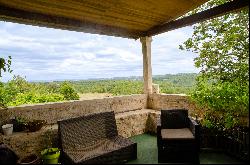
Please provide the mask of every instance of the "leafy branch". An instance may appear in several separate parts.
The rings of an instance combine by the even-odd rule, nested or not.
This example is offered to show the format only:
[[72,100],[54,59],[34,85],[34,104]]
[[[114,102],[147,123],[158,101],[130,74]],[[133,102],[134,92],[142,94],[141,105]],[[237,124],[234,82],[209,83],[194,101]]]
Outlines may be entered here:
[[10,65],[11,67],[11,56],[8,56],[8,59],[0,58],[0,77],[2,77],[2,70],[3,72],[7,72],[11,73],[13,70],[12,71]]

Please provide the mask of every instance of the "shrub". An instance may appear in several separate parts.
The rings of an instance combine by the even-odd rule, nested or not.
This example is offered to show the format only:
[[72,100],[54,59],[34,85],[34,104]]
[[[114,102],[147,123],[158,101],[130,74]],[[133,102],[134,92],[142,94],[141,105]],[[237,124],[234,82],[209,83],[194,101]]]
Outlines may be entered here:
[[79,96],[75,90],[70,83],[66,82],[63,82],[60,87],[60,92],[64,97],[66,100],[79,100]]
[[18,93],[14,100],[11,101],[6,105],[11,106],[16,106],[24,104],[42,103],[49,102],[55,102],[62,101],[64,100],[64,96],[60,94],[55,93],[51,93],[43,94],[33,92],[29,92],[27,93]]

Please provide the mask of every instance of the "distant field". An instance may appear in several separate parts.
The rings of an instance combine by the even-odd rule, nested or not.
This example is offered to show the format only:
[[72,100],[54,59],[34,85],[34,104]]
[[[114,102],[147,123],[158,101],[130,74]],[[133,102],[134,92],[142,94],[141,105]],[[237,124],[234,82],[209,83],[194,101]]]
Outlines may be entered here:
[[95,99],[99,99],[112,96],[112,94],[108,93],[82,93],[84,94],[79,94],[80,98],[80,100],[84,100]]
[[[23,78],[19,76],[8,82],[0,84],[0,104],[8,106],[15,106],[27,104],[32,104],[50,102],[56,102],[68,100],[78,100],[99,99],[107,97],[122,95],[141,94],[143,93],[143,77],[129,77],[106,79],[87,80],[83,80],[73,81],[75,80],[67,81],[39,82],[28,82]],[[163,75],[159,75],[153,76],[153,83],[159,84],[160,89],[160,93],[171,94],[188,94],[192,91],[195,84],[195,79],[198,74],[192,73],[180,73],[182,74],[169,75],[171,74]]]
[[[70,81],[77,93],[101,93],[105,95],[106,93],[111,94],[114,96],[117,95],[122,95],[139,94],[143,93],[143,78],[141,77],[128,77],[126,78],[109,79],[101,80],[88,80]],[[158,84],[159,84],[160,90],[161,93],[174,94],[189,94],[192,90],[195,84],[195,79],[197,75],[198,74],[192,73],[180,73],[182,74],[169,75],[171,74],[163,75],[159,75],[153,76],[153,83]],[[93,94],[89,95],[91,97],[92,95]],[[57,82],[60,83],[62,82]],[[85,98],[87,97],[82,97]]]

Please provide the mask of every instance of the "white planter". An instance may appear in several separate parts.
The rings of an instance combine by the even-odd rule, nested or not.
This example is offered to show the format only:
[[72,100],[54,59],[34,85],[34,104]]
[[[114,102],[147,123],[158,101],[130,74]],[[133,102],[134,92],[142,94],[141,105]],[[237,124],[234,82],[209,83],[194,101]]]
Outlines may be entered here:
[[2,128],[4,135],[11,135],[13,131],[13,124],[6,124],[2,126]]

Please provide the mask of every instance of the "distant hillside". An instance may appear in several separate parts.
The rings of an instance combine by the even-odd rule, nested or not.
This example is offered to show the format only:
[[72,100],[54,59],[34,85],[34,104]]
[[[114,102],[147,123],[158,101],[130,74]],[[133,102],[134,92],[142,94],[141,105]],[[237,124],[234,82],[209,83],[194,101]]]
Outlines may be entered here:
[[178,74],[171,74],[161,75],[157,75],[153,76],[153,81],[164,81],[175,84],[175,85],[184,86],[193,86],[195,84],[195,80],[198,74],[196,73],[180,73]]
[[[134,94],[138,94],[143,93],[143,78],[140,76],[132,76],[130,77],[115,77],[111,79],[102,79],[88,80],[84,80],[70,81],[73,85],[79,94],[80,93],[111,93],[115,95]],[[193,88],[195,83],[195,79],[198,74],[194,73],[178,73],[180,74],[175,74],[157,75],[153,76],[153,83],[159,84],[161,92],[162,93],[177,94],[182,93],[189,94],[192,89]],[[61,81],[57,81],[58,84]]]
[[[153,81],[164,81],[175,84],[175,85],[186,86],[193,86],[195,83],[195,78],[196,78],[198,74],[196,73],[179,73],[177,74],[173,74],[157,75],[153,75]],[[143,79],[143,77],[141,76],[132,76],[128,77],[115,77],[110,80],[137,80],[142,81]],[[104,80],[106,79],[101,79]],[[106,80],[108,80],[107,78]]]

